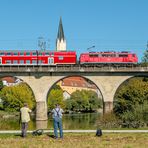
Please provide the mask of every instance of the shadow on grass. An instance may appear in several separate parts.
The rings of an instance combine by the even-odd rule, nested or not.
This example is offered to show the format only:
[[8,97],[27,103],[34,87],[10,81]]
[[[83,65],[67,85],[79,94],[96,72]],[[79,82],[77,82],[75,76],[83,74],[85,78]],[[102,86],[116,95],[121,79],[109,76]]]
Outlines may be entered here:
[[47,134],[47,136],[54,139],[56,137],[52,134]]

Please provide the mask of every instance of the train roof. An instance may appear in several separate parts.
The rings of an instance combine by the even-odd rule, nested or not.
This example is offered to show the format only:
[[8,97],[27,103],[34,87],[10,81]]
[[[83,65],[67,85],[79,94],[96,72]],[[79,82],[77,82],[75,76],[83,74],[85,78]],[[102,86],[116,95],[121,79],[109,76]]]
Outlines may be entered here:
[[119,52],[115,51],[102,51],[98,52],[90,52],[80,53],[83,54],[128,54],[132,52],[130,51],[117,51]]

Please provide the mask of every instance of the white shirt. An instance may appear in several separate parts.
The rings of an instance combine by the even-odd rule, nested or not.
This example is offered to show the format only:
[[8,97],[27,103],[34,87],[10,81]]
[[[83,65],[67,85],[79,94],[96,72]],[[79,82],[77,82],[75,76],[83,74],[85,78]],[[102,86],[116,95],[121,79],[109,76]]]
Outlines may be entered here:
[[29,122],[30,120],[30,114],[28,114],[32,112],[31,111],[30,109],[26,107],[22,107],[20,110],[21,114],[21,121],[24,122]]
[[56,108],[52,110],[53,115],[52,116],[53,118],[57,117],[62,118],[62,113],[64,112],[63,109],[62,109],[58,107],[56,107]]

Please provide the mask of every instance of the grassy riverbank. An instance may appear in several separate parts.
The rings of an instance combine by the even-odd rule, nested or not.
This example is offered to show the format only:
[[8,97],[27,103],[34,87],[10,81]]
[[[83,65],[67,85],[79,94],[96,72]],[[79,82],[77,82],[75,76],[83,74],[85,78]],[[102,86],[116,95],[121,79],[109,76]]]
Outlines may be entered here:
[[1,134],[0,137],[0,147],[3,148],[9,148],[13,146],[13,147],[20,148],[66,148],[74,147],[77,148],[102,148],[107,147],[112,148],[140,148],[144,148],[148,147],[148,133],[110,133],[112,134],[106,133],[102,135],[104,136],[100,137],[95,137],[93,133],[75,134],[77,133],[67,133],[64,135],[64,139],[59,139],[57,140],[52,138],[50,135],[46,134],[39,136],[35,137],[29,134],[27,138],[23,138],[18,135],[13,135]]

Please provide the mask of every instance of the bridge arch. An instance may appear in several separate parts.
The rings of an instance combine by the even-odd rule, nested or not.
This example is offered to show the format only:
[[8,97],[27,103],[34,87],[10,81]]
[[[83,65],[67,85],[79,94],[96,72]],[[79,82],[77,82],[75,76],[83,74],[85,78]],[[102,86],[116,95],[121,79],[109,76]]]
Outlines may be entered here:
[[[103,106],[103,97],[101,92],[97,85],[89,79],[84,76],[78,75],[69,75],[65,76],[56,81],[55,82],[50,88],[48,92],[46,97],[47,101],[48,104],[48,96],[50,93],[52,89],[52,87],[60,81],[66,79],[66,78],[77,77],[83,78],[85,81],[89,81],[87,82],[96,86],[96,88],[92,91],[94,91],[98,94],[98,98],[100,98]],[[77,90],[77,88],[73,90],[70,90],[70,92],[74,92],[72,91]],[[86,90],[90,89],[87,87],[85,88],[81,88],[84,89],[88,89]],[[77,87],[76,85],[75,87]]]
[[95,82],[92,81],[88,78],[84,76],[80,75],[67,75],[55,81],[53,85],[52,83],[52,86],[50,85],[46,98],[47,99],[48,99],[48,95],[50,92],[52,87],[60,81],[66,78],[73,77],[81,77],[85,79],[85,80],[89,80],[90,81],[94,84],[95,84],[95,85],[99,91],[100,92],[102,101],[103,101],[103,98],[102,93],[100,89],[95,83]]

